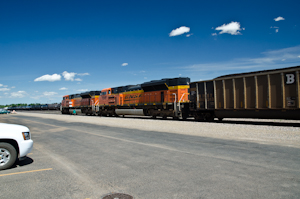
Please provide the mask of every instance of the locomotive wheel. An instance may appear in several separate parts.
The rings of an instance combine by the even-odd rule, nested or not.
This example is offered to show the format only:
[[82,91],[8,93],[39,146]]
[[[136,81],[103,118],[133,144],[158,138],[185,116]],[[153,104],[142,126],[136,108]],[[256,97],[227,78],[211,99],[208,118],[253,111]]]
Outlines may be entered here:
[[206,113],[204,117],[204,120],[209,122],[214,121],[214,116],[210,113]]
[[196,114],[194,117],[196,121],[200,121],[198,122],[204,121],[204,119],[202,115]]

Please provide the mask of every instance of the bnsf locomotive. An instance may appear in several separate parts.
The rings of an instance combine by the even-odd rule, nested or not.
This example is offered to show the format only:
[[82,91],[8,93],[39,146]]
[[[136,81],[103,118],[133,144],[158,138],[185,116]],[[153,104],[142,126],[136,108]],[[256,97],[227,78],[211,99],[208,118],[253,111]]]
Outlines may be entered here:
[[130,85],[104,89],[100,91],[92,91],[79,94],[68,95],[64,96],[61,105],[61,111],[63,114],[76,113],[80,112],[89,115],[122,116],[127,115],[138,115],[151,116],[154,118],[158,116],[164,118],[169,117],[186,119],[188,117],[193,117],[197,120],[212,121],[217,117],[220,121],[224,118],[254,118],[277,119],[300,119],[300,77],[299,79],[300,66],[287,68],[221,76],[211,80],[195,82],[190,82],[190,78],[174,78],[158,80],[147,82],[137,85]]

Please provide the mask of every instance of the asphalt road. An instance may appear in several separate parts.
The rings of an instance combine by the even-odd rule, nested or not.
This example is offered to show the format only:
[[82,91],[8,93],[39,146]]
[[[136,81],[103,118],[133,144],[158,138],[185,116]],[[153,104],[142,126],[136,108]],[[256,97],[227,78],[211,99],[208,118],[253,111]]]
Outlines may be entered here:
[[71,198],[88,199],[101,198],[110,193],[127,193],[136,199],[143,198],[148,199],[223,198],[300,198],[300,149],[289,147],[251,143],[161,132],[144,131],[133,129],[126,129],[82,123],[66,123],[61,121],[18,115],[4,115],[0,117],[0,122],[23,124],[30,128],[34,142],[34,149],[25,160],[20,162],[13,168],[0,172],[0,198],[18,199],[31,198]]

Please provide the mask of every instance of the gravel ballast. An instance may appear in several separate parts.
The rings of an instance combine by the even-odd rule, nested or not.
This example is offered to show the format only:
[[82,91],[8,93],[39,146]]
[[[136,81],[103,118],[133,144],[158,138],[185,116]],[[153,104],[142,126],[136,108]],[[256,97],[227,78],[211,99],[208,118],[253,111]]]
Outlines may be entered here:
[[116,127],[131,129],[137,129],[147,131],[154,131],[180,134],[187,135],[198,136],[222,139],[241,141],[253,142],[262,144],[279,145],[300,148],[300,120],[269,120],[247,119],[228,119],[221,123],[213,122],[212,123],[206,122],[183,121],[135,118],[107,117],[71,115],[47,114],[32,112],[19,112],[16,114],[27,116],[51,119],[67,122],[74,122],[87,123],[105,126]]

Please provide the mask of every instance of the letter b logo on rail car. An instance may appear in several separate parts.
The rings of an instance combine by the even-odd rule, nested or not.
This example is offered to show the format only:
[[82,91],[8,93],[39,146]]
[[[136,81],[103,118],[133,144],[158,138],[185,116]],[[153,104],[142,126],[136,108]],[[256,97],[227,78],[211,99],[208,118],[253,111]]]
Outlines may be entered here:
[[295,83],[295,74],[286,74],[286,84],[291,84]]

